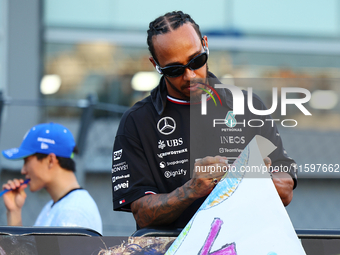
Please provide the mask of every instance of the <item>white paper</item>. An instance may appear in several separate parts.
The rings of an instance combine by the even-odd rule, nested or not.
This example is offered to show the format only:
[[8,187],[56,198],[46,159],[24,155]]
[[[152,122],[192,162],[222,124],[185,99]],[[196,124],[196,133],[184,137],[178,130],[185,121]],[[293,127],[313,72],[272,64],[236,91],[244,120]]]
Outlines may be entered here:
[[[196,213],[167,252],[166,255],[175,254],[193,254],[206,255],[210,254],[217,255],[225,254],[230,255],[247,255],[251,254],[262,255],[279,255],[283,254],[296,255],[305,254],[301,244],[298,239],[288,215],[277,192],[269,173],[262,171],[264,166],[263,159],[276,148],[270,141],[260,136],[256,136],[243,151],[233,165],[237,171],[227,173],[225,177],[221,180]],[[254,169],[261,170],[254,174]]]

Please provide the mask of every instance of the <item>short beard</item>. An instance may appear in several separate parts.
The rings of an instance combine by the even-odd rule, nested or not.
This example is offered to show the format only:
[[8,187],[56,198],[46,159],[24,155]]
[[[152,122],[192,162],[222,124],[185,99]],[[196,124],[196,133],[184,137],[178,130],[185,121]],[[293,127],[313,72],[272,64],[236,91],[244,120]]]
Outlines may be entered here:
[[[165,79],[172,89],[182,96],[183,100],[190,102],[200,102],[201,100],[201,94],[203,93],[190,93],[190,96],[187,96],[178,89],[169,81],[168,77],[164,76]],[[208,82],[208,73],[209,69],[208,67],[208,63],[206,63],[206,78],[204,79],[194,79],[190,81],[190,83],[195,82],[197,82],[196,81],[200,83],[205,84]]]

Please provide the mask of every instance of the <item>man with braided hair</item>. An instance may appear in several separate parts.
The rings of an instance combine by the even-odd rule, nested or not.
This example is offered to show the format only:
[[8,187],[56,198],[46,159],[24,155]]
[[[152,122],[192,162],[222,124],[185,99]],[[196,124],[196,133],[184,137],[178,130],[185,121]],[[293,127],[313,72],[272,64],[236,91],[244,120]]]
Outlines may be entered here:
[[[114,210],[132,211],[138,227],[159,226],[184,227],[194,214],[207,196],[212,190],[223,173],[206,174],[198,171],[190,178],[189,150],[190,136],[190,98],[201,96],[201,84],[189,82],[195,79],[217,78],[208,71],[207,61],[209,52],[208,47],[208,38],[201,35],[199,27],[189,15],[179,11],[166,13],[149,24],[147,41],[151,55],[150,61],[159,73],[163,75],[158,86],[152,91],[150,96],[137,103],[123,115],[115,140],[112,163],[112,182]],[[270,155],[273,165],[290,165],[295,163],[285,154],[277,129],[266,126],[263,130],[256,129],[252,130],[244,128],[241,135],[248,142],[257,134],[263,135],[271,140],[278,148]],[[293,189],[296,185],[296,176],[294,172],[286,173],[273,173],[273,182],[284,204],[288,205],[292,199]],[[208,156],[196,161],[195,166],[218,166],[222,167],[227,165],[227,158],[219,156],[212,157]],[[219,89],[218,93],[232,110],[231,91]],[[263,103],[258,99],[258,107],[264,107]],[[248,144],[243,141],[243,148]]]

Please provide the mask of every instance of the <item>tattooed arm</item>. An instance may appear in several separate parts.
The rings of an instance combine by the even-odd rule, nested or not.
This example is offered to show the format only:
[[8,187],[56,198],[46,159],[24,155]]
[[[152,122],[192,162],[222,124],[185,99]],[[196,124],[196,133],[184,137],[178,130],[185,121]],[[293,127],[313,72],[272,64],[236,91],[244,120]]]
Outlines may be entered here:
[[[165,225],[172,223],[181,215],[183,211],[193,203],[197,199],[209,194],[215,186],[215,183],[211,180],[215,178],[219,179],[223,176],[224,172],[203,173],[194,171],[193,174],[193,178],[180,187],[179,187],[170,193],[164,194],[149,195],[142,197],[131,203],[131,209],[137,223],[141,228],[150,226]],[[206,157],[195,163],[195,168],[198,166],[211,166],[213,165],[226,166],[226,158],[218,156],[214,157]]]
[[[161,194],[149,195],[142,197],[135,201],[131,205],[131,209],[137,223],[141,228],[153,225],[164,225],[169,224],[176,220],[186,208],[192,204],[199,197],[195,196],[195,192],[193,188],[194,184],[193,178],[182,186],[176,189],[172,192],[167,194]],[[208,181],[207,186],[208,190],[207,194],[212,190],[213,186],[211,181]]]

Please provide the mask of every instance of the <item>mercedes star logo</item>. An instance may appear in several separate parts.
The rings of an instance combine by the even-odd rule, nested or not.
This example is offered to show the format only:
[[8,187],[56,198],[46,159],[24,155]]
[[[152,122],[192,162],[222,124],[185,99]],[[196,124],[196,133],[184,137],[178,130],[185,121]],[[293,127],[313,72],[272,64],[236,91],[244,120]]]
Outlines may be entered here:
[[159,132],[164,135],[168,135],[174,132],[176,128],[176,123],[174,119],[170,117],[164,117],[158,121],[157,127]]

